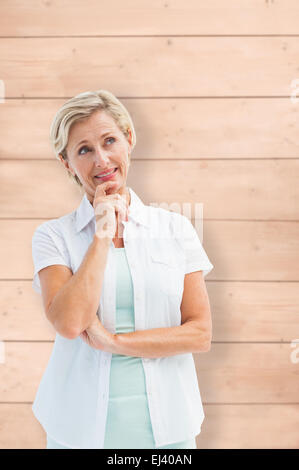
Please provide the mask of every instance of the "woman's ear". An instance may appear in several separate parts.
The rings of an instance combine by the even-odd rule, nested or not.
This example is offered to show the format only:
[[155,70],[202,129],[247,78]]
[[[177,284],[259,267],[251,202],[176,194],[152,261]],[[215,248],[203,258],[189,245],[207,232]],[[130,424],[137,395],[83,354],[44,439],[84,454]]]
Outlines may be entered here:
[[129,154],[131,153],[132,147],[132,133],[130,128],[127,129],[128,134],[128,138],[129,150]]
[[59,154],[59,157],[62,163],[68,172],[70,172],[75,178],[75,174],[74,170],[70,167],[69,162],[63,158],[61,154]]

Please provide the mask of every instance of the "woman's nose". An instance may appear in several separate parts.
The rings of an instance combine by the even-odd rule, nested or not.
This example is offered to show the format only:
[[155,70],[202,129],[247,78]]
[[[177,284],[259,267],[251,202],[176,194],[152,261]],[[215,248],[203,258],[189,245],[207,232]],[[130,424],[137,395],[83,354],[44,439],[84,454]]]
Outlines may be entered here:
[[94,154],[94,158],[95,164],[97,164],[102,167],[106,167],[109,162],[109,159],[108,154],[106,151],[101,148],[96,148]]

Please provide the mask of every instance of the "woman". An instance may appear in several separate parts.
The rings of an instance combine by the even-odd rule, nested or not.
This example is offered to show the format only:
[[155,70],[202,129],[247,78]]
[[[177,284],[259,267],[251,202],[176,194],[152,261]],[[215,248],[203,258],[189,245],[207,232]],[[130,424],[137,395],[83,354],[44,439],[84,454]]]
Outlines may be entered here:
[[57,330],[53,350],[31,409],[47,433],[47,448],[196,448],[195,437],[200,431],[204,416],[192,352],[209,352],[212,326],[209,301],[203,277],[213,268],[189,219],[181,214],[144,204],[134,191],[126,185],[131,152],[136,142],[135,130],[128,111],[113,94],[104,90],[79,94],[65,103],[55,115],[50,134],[54,152],[84,194],[79,207],[74,211],[59,218],[46,221],[36,228],[32,241],[34,268],[33,288],[42,295],[46,316]]

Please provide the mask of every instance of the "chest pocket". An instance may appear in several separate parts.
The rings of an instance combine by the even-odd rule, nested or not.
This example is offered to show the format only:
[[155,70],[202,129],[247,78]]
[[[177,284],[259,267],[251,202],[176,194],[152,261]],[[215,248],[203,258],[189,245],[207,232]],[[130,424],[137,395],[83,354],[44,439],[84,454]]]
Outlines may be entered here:
[[166,294],[169,295],[181,296],[183,291],[184,279],[184,262],[182,258],[170,253],[166,250],[165,252],[162,251],[150,253],[151,271],[151,278],[156,291],[161,291]]

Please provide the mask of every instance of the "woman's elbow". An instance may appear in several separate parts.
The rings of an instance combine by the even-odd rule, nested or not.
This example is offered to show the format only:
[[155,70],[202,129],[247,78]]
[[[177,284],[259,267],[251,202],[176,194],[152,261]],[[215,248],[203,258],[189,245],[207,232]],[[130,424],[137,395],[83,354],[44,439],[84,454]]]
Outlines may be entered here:
[[56,321],[53,325],[57,333],[61,336],[67,339],[73,339],[77,338],[79,334],[77,330],[78,329],[71,329],[70,327],[63,324],[63,325]]
[[203,344],[200,352],[209,352],[211,348],[211,341],[208,342]]
[[202,334],[198,342],[198,351],[196,352],[209,352],[211,348],[212,340],[212,334],[213,333],[209,332],[205,334],[203,338]]

